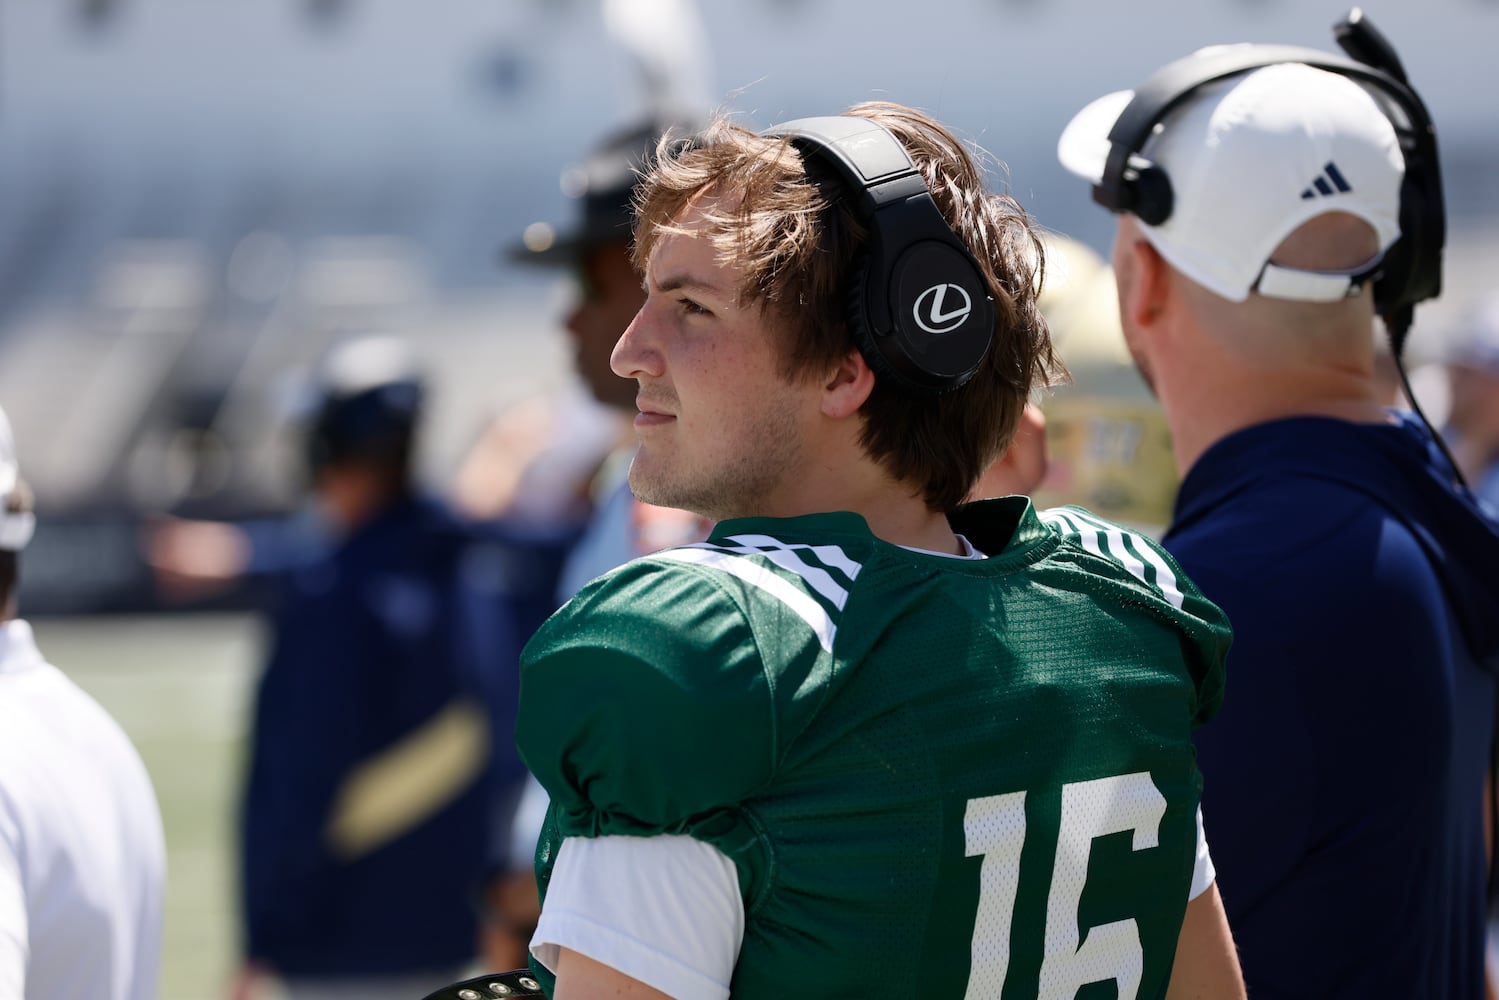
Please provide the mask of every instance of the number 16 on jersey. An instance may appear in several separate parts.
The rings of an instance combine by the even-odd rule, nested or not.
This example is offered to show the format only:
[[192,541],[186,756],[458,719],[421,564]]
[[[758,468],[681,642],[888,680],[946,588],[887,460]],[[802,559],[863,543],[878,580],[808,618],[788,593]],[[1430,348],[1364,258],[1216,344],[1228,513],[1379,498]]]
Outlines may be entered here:
[[[1078,909],[1086,882],[1092,842],[1098,837],[1129,832],[1134,852],[1156,847],[1167,803],[1147,772],[1140,772],[1066,784],[1062,787],[1060,823],[1048,894],[1044,947],[1037,1000],[1071,1000],[1080,988],[1094,982],[1115,980],[1120,1000],[1136,999],[1145,967],[1137,921],[1125,919],[1089,929],[1086,940],[1079,943]],[[1024,790],[968,800],[964,823],[967,856],[982,856],[979,899],[973,934],[967,1000],[992,1000],[1000,995],[1009,970],[1010,944],[1026,829]]]

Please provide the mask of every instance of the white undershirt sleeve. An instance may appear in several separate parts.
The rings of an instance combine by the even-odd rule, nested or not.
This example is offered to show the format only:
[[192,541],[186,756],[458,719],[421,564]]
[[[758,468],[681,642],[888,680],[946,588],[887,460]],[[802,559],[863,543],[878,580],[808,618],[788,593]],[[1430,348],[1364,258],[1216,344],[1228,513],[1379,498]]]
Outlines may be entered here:
[[717,848],[691,837],[662,835],[649,837],[564,838],[552,869],[544,906],[529,949],[541,964],[554,972],[561,947],[577,952],[680,1000],[726,1000],[746,924],[735,864]]
[[1216,874],[1210,855],[1206,838],[1200,805],[1196,814],[1197,837],[1197,847],[1193,878],[1189,895],[1189,900],[1195,899],[1208,889],[1215,880]]

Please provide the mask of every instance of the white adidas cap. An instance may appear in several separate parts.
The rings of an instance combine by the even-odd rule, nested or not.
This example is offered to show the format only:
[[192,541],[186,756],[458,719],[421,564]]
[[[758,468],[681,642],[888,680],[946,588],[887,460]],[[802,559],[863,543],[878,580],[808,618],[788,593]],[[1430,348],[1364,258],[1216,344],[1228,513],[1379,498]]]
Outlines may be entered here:
[[[1284,239],[1309,219],[1332,211],[1347,212],[1368,222],[1377,232],[1382,255],[1399,238],[1399,209],[1404,160],[1393,125],[1366,89],[1345,76],[1298,63],[1273,64],[1205,87],[1167,114],[1140,152],[1168,174],[1174,194],[1172,215],[1157,227],[1141,223],[1145,236],[1175,268],[1222,297],[1240,303],[1253,291],[1272,297],[1329,302],[1349,294],[1349,276],[1377,263],[1377,258],[1352,272],[1309,272],[1269,265],[1269,256]],[[1108,134],[1134,94],[1123,90],[1091,102],[1070,121],[1059,140],[1058,157],[1069,171],[1095,184],[1101,179],[1110,149]]]
[[29,511],[22,513],[10,513],[6,511],[6,504],[19,479],[19,475],[14,436],[6,414],[0,408],[0,550],[16,552],[24,548],[31,538],[35,527],[34,515]]

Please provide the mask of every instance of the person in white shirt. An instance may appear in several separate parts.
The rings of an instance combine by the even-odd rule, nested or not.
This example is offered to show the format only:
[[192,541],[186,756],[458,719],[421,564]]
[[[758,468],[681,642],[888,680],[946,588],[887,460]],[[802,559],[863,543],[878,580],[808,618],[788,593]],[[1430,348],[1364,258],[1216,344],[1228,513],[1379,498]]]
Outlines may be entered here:
[[97,702],[41,656],[28,623],[15,617],[19,556],[35,529],[29,491],[18,476],[14,441],[8,420],[0,410],[0,1000],[155,1000],[159,964],[166,847],[157,799],[142,760],[123,730]]

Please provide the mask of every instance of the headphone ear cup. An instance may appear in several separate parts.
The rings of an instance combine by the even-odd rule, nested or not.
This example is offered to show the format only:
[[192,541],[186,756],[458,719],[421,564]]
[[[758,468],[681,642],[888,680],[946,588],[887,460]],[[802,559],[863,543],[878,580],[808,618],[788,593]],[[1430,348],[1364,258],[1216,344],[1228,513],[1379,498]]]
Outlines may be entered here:
[[884,355],[876,340],[869,317],[867,296],[870,291],[870,257],[866,252],[855,263],[846,314],[854,342],[879,382],[907,387],[911,387],[909,382]]
[[1170,218],[1174,205],[1174,192],[1168,175],[1161,167],[1151,164],[1130,172],[1134,175],[1128,180],[1132,196],[1129,211],[1148,225],[1159,226]]
[[1383,277],[1376,282],[1376,302],[1385,301],[1391,306],[1416,303],[1437,297],[1441,290],[1441,243],[1445,234],[1431,223],[1434,214],[1431,205],[1433,197],[1425,182],[1427,171],[1414,168],[1408,160],[1405,178],[1402,183],[1399,220],[1402,234],[1392,250],[1398,254],[1398,260],[1386,266],[1384,273],[1398,275],[1398,285]]
[[[994,307],[981,273],[967,252],[943,242],[926,241],[907,251],[891,274],[875,273],[875,254],[867,254],[858,261],[852,280],[847,315],[854,341],[879,381],[919,395],[945,392],[965,384],[979,368],[993,341]],[[890,295],[889,334],[880,337],[870,315],[872,295]],[[972,278],[956,273],[958,264],[972,269]],[[916,313],[924,308],[941,313],[924,319]],[[956,302],[943,308],[943,295],[955,294]],[[928,326],[929,322],[946,323],[946,328]]]

